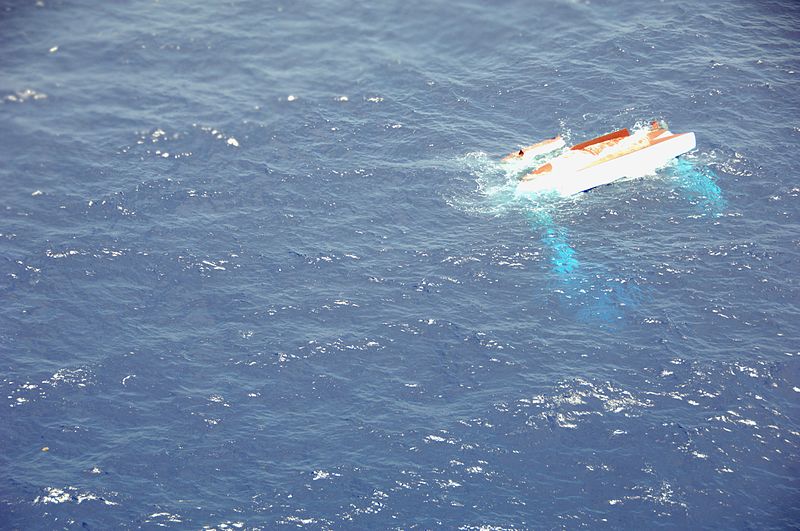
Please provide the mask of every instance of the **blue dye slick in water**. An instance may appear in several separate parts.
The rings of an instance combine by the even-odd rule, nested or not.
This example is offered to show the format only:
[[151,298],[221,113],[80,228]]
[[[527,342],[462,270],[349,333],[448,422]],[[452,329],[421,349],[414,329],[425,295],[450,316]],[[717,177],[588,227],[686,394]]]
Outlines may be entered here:
[[680,158],[668,169],[668,173],[674,176],[688,199],[697,205],[700,215],[721,216],[725,208],[725,201],[720,188],[716,183],[715,175],[712,169],[708,168],[698,167],[690,161],[684,158]]
[[560,276],[566,276],[572,274],[579,266],[579,262],[575,257],[575,251],[569,244],[568,235],[564,229],[556,226],[551,215],[546,208],[540,207],[531,207],[526,213],[533,230],[541,230],[542,234],[541,241],[545,248],[549,249],[551,254],[552,269],[554,273]]
[[638,292],[638,288],[626,285],[624,281],[611,283],[600,281],[604,277],[608,277],[609,272],[605,272],[596,268],[582,268],[576,249],[570,244],[569,233],[565,227],[556,225],[551,212],[558,207],[560,201],[554,197],[537,198],[525,211],[533,231],[541,234],[542,248],[549,257],[553,279],[552,292],[560,295],[560,304],[578,308],[577,315],[588,324],[599,326],[609,325],[622,318],[624,306],[632,307],[637,297],[632,296],[632,291]]
[[[540,232],[543,247],[549,255],[553,274],[560,286],[553,290],[562,294],[565,299],[589,299],[588,304],[581,310],[581,314],[600,323],[610,323],[623,317],[623,308],[634,308],[644,296],[639,286],[624,283],[607,285],[593,293],[585,288],[593,283],[589,275],[592,271],[580,271],[580,263],[575,249],[570,245],[568,231],[554,222],[553,212],[558,209],[562,201],[558,197],[548,196],[540,197],[523,195],[521,200],[527,204],[524,211],[534,232]],[[726,204],[721,190],[715,182],[713,169],[699,166],[700,162],[693,162],[684,156],[669,163],[663,170],[680,188],[687,201],[698,207],[699,215],[722,216]],[[611,273],[594,271],[596,278]],[[540,159],[536,165],[546,162]]]
[[[800,191],[796,176],[800,6],[795,2],[587,2],[567,0],[500,7],[483,3],[379,2],[156,2],[81,3],[46,0],[0,4],[0,121],[0,298],[0,529],[270,529],[295,526],[314,529],[793,528],[800,526],[800,401],[800,246]],[[553,201],[515,196],[518,174],[499,163],[502,154],[560,132],[570,143],[662,118],[674,132],[695,131],[698,149],[654,174]]]

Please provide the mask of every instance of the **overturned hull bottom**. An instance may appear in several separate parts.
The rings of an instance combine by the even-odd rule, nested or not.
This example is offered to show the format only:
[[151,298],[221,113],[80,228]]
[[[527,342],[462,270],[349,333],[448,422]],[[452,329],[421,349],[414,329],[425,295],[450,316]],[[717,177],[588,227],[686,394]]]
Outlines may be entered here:
[[563,196],[568,196],[623,179],[641,177],[654,174],[658,169],[666,165],[673,159],[695,148],[696,142],[694,132],[668,136],[659,142],[608,160],[593,161],[578,168],[564,168],[537,175],[529,175],[517,185],[517,194],[540,193],[556,193]]

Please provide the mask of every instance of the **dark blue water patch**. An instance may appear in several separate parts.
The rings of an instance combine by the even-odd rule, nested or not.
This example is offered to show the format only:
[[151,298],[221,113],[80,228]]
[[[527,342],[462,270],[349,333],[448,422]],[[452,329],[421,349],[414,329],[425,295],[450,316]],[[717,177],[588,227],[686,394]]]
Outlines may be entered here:
[[[794,178],[798,7],[790,2],[628,5],[563,2],[532,6],[324,3],[310,6],[240,2],[223,6],[145,4],[89,6],[47,1],[2,5],[0,112],[3,122],[0,216],[0,368],[2,461],[0,519],[8,527],[404,528],[415,527],[796,527],[798,382],[797,187]],[[655,176],[613,184],[543,208],[514,198],[514,178],[495,163],[502,154],[559,132],[573,141],[662,118],[675,132],[695,131],[698,150]]]

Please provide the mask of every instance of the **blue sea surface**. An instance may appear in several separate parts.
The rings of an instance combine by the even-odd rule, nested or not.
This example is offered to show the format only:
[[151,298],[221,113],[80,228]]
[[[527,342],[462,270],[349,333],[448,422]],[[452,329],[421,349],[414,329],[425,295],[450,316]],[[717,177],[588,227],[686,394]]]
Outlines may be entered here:
[[[654,529],[787,529],[800,527],[800,128],[800,4],[793,0],[455,2],[373,2],[0,0],[0,529]],[[621,127],[640,126],[665,119],[673,132],[696,132],[698,148],[650,177],[620,182],[565,199],[516,196],[516,175],[498,162],[504,154],[558,133],[575,143]]]

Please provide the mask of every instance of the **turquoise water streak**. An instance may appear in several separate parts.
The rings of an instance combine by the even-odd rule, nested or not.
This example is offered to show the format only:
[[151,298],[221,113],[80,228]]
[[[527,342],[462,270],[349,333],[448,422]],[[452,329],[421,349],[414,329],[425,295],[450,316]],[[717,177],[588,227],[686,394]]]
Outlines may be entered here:
[[524,210],[534,234],[539,234],[545,255],[551,264],[551,272],[554,280],[551,289],[559,295],[560,301],[564,306],[574,308],[579,319],[584,322],[605,325],[609,325],[623,318],[625,312],[634,311],[642,296],[641,289],[615,277],[616,273],[597,266],[582,266],[576,250],[570,243],[568,230],[554,222],[552,211],[564,206],[563,201],[553,199],[549,201],[540,201],[531,204]]
[[717,177],[711,168],[685,158],[680,158],[665,172],[674,178],[689,202],[697,206],[701,214],[712,216],[722,216],[727,205],[722,192],[716,181]]
[[533,230],[542,233],[541,240],[550,257],[553,273],[563,281],[567,281],[580,268],[580,263],[575,256],[576,252],[570,245],[568,232],[565,228],[557,226],[553,220],[552,214],[548,211],[548,207],[534,206],[524,209]]

